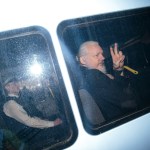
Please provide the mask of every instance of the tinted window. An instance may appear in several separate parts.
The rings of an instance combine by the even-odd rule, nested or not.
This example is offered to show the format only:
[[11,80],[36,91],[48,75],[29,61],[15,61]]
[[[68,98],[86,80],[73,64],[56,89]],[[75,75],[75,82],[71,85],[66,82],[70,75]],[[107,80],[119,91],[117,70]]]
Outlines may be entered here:
[[0,117],[0,124],[2,132],[4,135],[4,140],[3,145],[4,149],[20,149],[21,147],[24,149],[41,149],[45,148],[54,149],[61,149],[68,146],[74,142],[77,136],[77,130],[68,99],[60,72],[57,62],[54,50],[50,36],[48,32],[44,28],[40,27],[31,27],[27,28],[19,29],[0,33],[0,66],[1,100],[0,104],[1,108]]
[[[66,20],[60,23],[57,31],[60,42],[70,75],[79,108],[85,129],[90,133],[95,134],[105,131],[120,124],[121,124],[148,112],[150,104],[150,78],[149,80],[150,72],[150,8],[144,8],[142,9],[138,9],[111,13],[74,19],[70,20]],[[82,43],[88,41],[95,41],[99,43],[103,50],[103,55],[107,74],[112,74],[116,77],[119,72],[119,79],[121,72],[114,70],[112,57],[110,53],[110,45],[112,48],[114,43],[118,43],[118,49],[122,51],[125,56],[124,62],[123,77],[126,81],[127,79],[126,86],[121,86],[120,83],[114,83],[114,81],[110,80],[105,76],[93,69],[84,69],[83,73],[80,68],[84,66],[79,63],[80,56],[77,61],[78,52],[79,48]],[[125,100],[127,101],[131,99],[135,99],[135,105],[130,103],[126,104],[127,108],[121,103]],[[121,88],[116,90],[114,84],[120,84],[116,86]],[[128,109],[128,106],[135,107],[135,109]],[[120,115],[113,115],[118,112],[121,111]],[[89,78],[94,74],[95,79]],[[120,91],[127,94],[127,96],[123,95]],[[90,75],[89,70],[93,71]],[[87,56],[87,52],[86,54],[81,54]],[[100,84],[98,86],[96,82]],[[115,99],[119,99],[116,102]],[[106,86],[105,81],[107,84]]]

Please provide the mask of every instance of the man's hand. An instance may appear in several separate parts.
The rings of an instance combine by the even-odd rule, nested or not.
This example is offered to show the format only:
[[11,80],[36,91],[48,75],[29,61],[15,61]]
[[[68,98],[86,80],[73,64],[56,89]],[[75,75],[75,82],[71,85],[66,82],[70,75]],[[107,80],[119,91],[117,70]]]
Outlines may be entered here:
[[123,55],[122,51],[118,51],[118,45],[116,42],[114,45],[114,48],[110,47],[110,52],[112,57],[113,65],[113,69],[116,70],[120,71],[123,70],[125,56]]

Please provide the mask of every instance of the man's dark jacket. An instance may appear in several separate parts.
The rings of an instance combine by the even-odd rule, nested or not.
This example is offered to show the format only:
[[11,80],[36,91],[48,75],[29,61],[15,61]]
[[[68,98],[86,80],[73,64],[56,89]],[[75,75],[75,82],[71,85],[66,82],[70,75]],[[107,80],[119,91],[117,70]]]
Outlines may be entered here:
[[137,106],[135,102],[137,98],[136,92],[131,88],[129,83],[129,79],[124,77],[120,76],[120,73],[116,71],[114,74],[115,79],[111,79],[106,75],[100,71],[95,69],[89,69],[85,67],[81,66],[80,68],[82,73],[82,77],[80,79],[80,83],[79,88],[82,89],[82,88],[87,90],[92,96],[102,112],[106,120],[114,119],[115,118],[134,110]]

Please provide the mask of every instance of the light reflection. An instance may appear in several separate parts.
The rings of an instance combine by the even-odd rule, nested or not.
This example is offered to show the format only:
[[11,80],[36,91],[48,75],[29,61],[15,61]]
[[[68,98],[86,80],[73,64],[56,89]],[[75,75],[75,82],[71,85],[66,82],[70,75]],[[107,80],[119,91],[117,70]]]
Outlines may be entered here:
[[38,56],[35,54],[34,54],[32,58],[31,64],[30,62],[28,65],[28,72],[30,76],[36,77],[40,77],[43,73],[43,68]]
[[36,76],[40,76],[42,73],[43,72],[42,67],[39,63],[36,62],[36,63],[30,66],[30,71],[29,69],[30,74]]

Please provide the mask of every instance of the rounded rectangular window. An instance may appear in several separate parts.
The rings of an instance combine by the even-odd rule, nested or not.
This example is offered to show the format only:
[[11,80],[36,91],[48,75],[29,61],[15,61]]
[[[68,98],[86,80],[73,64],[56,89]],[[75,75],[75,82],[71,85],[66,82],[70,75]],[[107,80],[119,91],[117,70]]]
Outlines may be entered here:
[[92,134],[98,134],[117,126],[132,119],[140,116],[148,112],[150,107],[150,34],[150,7],[111,13],[66,20],[61,22],[57,28],[57,32],[68,69],[74,90],[77,102],[83,122],[86,131]]
[[41,27],[37,26],[32,27],[24,28],[0,33],[0,93],[1,97],[0,106],[1,106],[0,113],[0,124],[1,130],[4,136],[3,143],[4,149],[34,149],[38,150],[46,148],[51,149],[58,149],[65,148],[72,144],[76,140],[77,134],[77,130],[76,125],[67,95],[62,78],[58,65],[53,46],[50,36],[47,30]]

